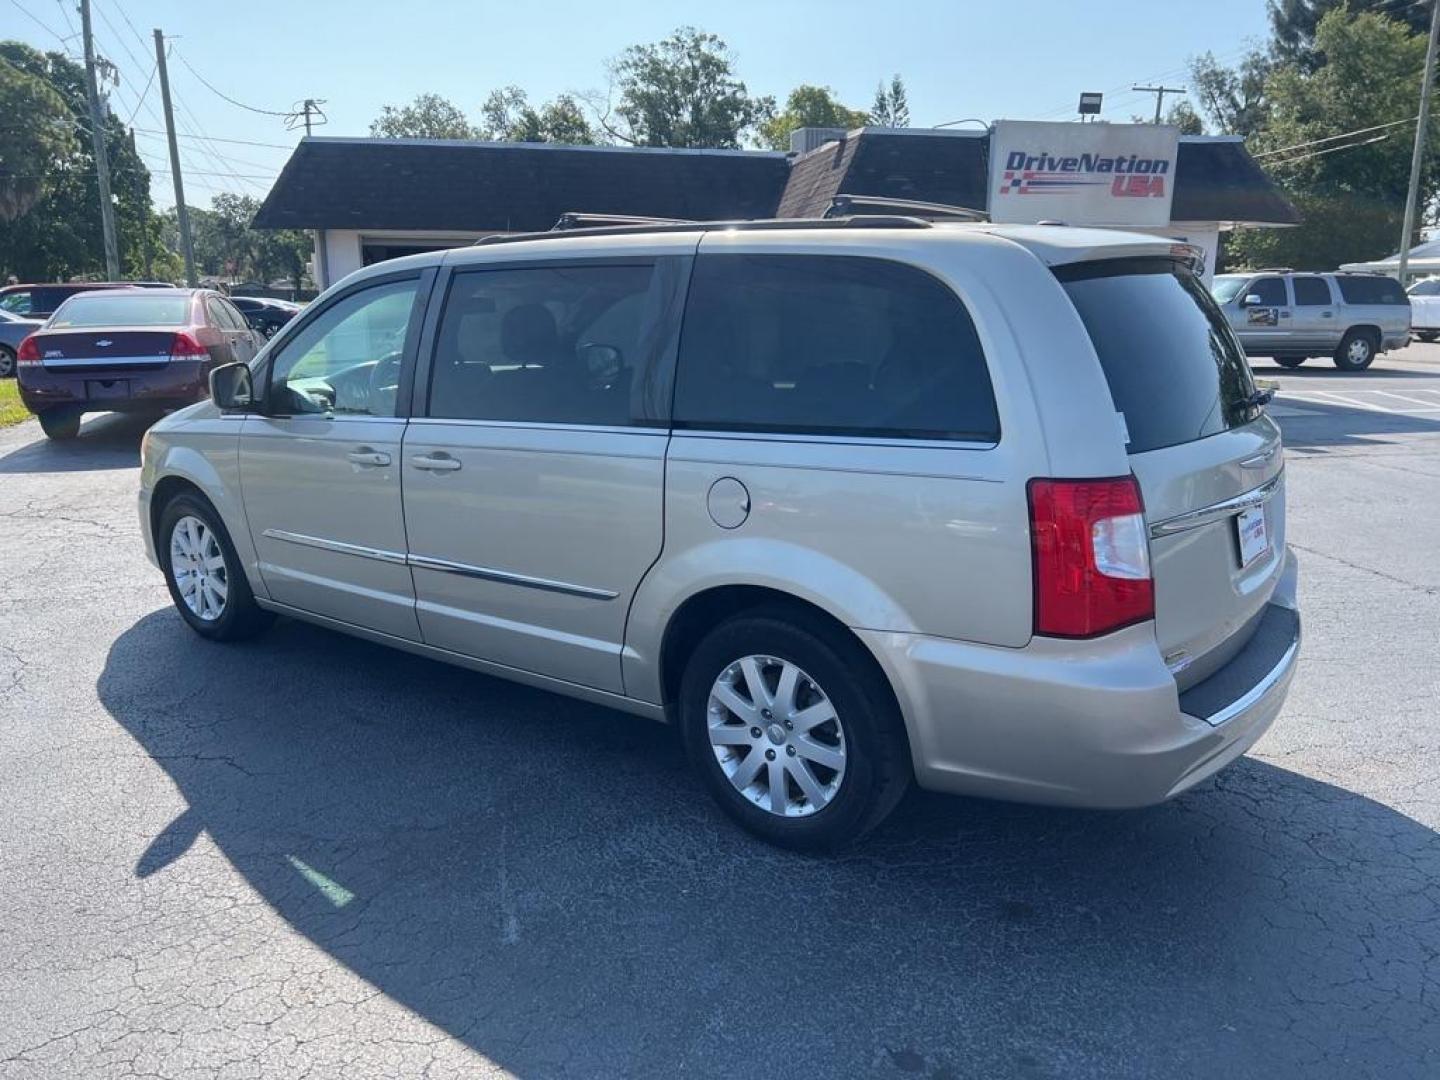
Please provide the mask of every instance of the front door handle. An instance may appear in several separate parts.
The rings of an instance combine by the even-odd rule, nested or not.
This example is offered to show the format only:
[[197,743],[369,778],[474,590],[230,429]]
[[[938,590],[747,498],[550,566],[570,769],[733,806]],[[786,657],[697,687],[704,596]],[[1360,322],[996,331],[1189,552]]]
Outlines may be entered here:
[[347,460],[356,465],[368,467],[380,467],[389,465],[391,461],[390,454],[376,451],[369,447],[363,446],[346,454]]
[[1333,318],[1333,311],[1324,311],[1320,313],[1322,318]]
[[412,457],[412,465],[416,468],[429,471],[453,471],[458,470],[463,466],[459,460],[442,453],[426,455],[420,455]]

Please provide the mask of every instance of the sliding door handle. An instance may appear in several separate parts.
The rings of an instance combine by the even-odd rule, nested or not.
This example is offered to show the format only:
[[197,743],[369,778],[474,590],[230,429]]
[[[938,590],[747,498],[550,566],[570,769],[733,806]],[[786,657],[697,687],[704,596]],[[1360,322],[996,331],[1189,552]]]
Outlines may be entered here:
[[414,468],[430,471],[452,471],[459,470],[462,466],[461,461],[443,453],[413,456],[411,461]]

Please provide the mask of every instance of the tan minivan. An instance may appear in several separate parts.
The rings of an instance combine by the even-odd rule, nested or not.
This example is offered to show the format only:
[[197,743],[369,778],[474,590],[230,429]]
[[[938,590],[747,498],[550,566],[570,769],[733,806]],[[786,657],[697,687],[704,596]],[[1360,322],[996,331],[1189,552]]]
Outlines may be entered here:
[[215,371],[210,401],[167,417],[147,435],[139,506],[145,535],[183,619],[201,635],[223,641],[255,633],[278,613],[678,725],[703,785],[737,822],[777,844],[826,849],[862,836],[892,809],[913,779],[927,789],[1078,806],[1127,807],[1159,802],[1207,778],[1256,742],[1280,709],[1297,660],[1296,566],[1286,547],[1282,441],[1233,335],[1195,271],[1194,250],[1155,238],[1091,230],[860,218],[594,229],[505,239],[373,265],[340,282],[283,329],[252,362]]

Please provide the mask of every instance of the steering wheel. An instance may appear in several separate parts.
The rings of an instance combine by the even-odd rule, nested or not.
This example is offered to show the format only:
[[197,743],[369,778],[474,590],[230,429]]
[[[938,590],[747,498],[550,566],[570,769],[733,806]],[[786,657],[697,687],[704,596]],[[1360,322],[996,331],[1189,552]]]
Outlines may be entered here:
[[392,415],[398,394],[398,387],[403,354],[398,350],[384,356],[377,361],[370,374],[368,395],[371,414],[380,416]]

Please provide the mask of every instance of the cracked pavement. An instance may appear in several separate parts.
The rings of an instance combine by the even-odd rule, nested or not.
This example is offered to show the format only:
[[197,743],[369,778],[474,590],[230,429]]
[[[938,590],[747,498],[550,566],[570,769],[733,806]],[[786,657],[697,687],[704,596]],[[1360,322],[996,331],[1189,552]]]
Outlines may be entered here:
[[[134,509],[140,424],[95,417],[75,444],[47,444],[32,421],[0,436],[0,1080],[64,1077],[834,1076],[959,1078],[1432,1077],[1440,1074],[1440,498],[1440,415],[1307,404],[1292,410],[1283,391],[1277,410],[1288,437],[1290,537],[1301,554],[1306,647],[1289,702],[1272,732],[1235,768],[1168,805],[1139,812],[1089,814],[914,794],[866,846],[834,860],[768,850],[728,826],[691,781],[667,729],[287,621],[252,644],[216,647],[187,632],[142,552]],[[1440,388],[1440,346],[1420,346],[1356,379],[1314,362],[1294,373],[1259,366],[1289,389]]]

